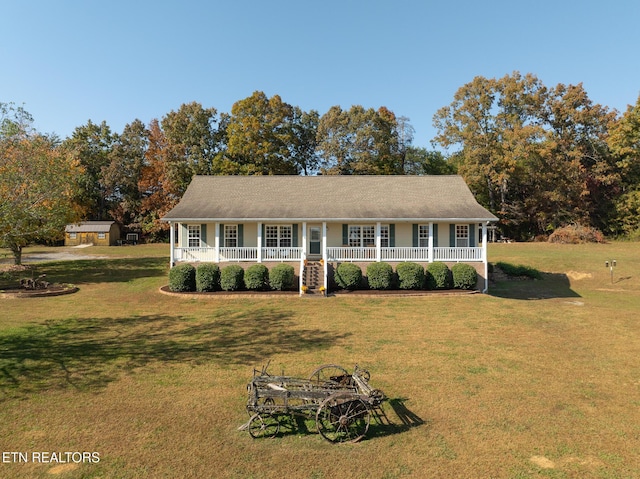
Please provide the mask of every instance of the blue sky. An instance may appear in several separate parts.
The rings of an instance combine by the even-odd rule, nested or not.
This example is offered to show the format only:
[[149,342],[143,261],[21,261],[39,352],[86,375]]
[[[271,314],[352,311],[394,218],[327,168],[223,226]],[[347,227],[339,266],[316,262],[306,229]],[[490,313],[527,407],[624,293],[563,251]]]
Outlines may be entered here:
[[415,130],[414,145],[431,148],[433,114],[452,102],[455,90],[479,75],[494,79],[516,71],[535,74],[546,86],[582,83],[593,102],[623,111],[637,100],[640,93],[639,29],[640,2],[629,0],[540,0],[525,2],[517,0],[393,0],[292,1],[276,0],[179,1],[115,0],[0,0],[2,27],[0,46],[0,102],[22,104],[34,117],[37,130],[65,137],[89,120],[98,123],[104,120],[116,133],[136,118],[146,123],[192,101],[229,113],[233,104],[259,90],[270,96],[277,94],[287,103],[324,114],[332,105],[374,107],[385,106],[399,116],[407,116]]

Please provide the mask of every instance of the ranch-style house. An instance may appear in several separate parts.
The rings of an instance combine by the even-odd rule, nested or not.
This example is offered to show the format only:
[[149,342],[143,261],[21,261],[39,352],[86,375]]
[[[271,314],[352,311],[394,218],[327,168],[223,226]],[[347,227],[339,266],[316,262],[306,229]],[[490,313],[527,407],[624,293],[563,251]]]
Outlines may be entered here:
[[498,219],[477,202],[462,177],[455,175],[436,176],[195,176],[178,204],[163,217],[170,225],[170,261],[172,266],[179,262],[237,262],[241,264],[290,262],[294,267],[301,286],[310,281],[310,273],[317,275],[317,281],[309,287],[330,287],[334,268],[341,262],[358,262],[365,272],[368,262],[384,261],[394,265],[405,260],[424,264],[436,261],[448,263],[464,262],[473,265],[479,273],[479,288],[486,292],[488,287],[487,226]]

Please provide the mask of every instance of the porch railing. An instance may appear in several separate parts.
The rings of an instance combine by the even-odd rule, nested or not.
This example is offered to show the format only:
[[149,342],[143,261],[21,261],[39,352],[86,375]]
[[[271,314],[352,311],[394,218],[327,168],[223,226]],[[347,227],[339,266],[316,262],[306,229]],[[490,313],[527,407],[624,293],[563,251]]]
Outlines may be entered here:
[[434,247],[434,261],[482,261],[482,247]]
[[297,261],[301,260],[302,256],[302,248],[298,247],[262,247],[262,261]]
[[[433,247],[433,258],[429,258],[429,248],[423,247],[389,247],[380,249],[380,261],[417,261],[421,262],[440,261],[462,261],[469,262],[482,261],[482,247]],[[178,262],[215,262],[258,261],[258,248],[254,247],[219,247],[219,256],[216,256],[216,249],[211,247],[201,248],[191,247],[193,248],[174,248],[174,259]],[[327,261],[361,261],[366,262],[377,261],[377,247],[327,247]],[[300,247],[281,248],[263,247],[261,253],[262,261],[300,261],[303,253]]]
[[[433,258],[429,258],[429,248],[425,247],[386,247],[381,249],[380,256],[380,261],[419,261],[423,262],[438,261],[482,261],[482,247],[433,247]],[[370,247],[329,247],[327,250],[328,261],[377,261],[377,249]]]

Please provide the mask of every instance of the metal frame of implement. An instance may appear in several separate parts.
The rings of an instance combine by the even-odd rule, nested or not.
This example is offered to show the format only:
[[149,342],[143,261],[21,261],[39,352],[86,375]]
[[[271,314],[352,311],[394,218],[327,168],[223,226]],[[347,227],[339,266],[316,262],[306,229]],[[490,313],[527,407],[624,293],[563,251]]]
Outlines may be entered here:
[[356,366],[351,374],[339,365],[329,364],[318,367],[307,379],[285,376],[273,376],[267,373],[268,364],[260,371],[254,370],[254,376],[247,386],[248,393],[247,410],[251,416],[248,423],[240,428],[248,431],[253,438],[274,437],[278,434],[283,417],[301,416],[315,419],[317,430],[324,439],[334,443],[357,442],[366,435],[372,417],[384,417],[380,406],[386,398],[383,392],[372,388],[368,382],[370,378],[369,372]]

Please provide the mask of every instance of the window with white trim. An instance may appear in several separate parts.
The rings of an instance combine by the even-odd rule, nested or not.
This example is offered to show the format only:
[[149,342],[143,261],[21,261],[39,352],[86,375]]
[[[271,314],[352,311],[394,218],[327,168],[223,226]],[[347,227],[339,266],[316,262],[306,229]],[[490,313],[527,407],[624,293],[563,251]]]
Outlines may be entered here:
[[224,246],[233,248],[238,247],[238,226],[234,225],[224,224]]
[[292,225],[265,225],[265,245],[268,247],[278,247],[287,248],[292,247]]
[[385,247],[385,248],[390,246],[390,230],[389,225],[381,225],[380,229],[381,243],[381,247]]
[[469,247],[469,224],[464,224],[455,226],[456,238],[456,247]]
[[98,235],[98,239],[106,239],[106,233],[102,232],[99,232]]
[[351,247],[358,247],[375,246],[375,226],[371,225],[349,225],[348,236],[348,245]]
[[425,247],[425,248],[429,246],[429,225],[419,225],[418,228],[418,246],[421,247]]
[[201,246],[200,242],[201,238],[201,225],[187,225],[188,241],[188,247],[199,247]]
[[70,232],[69,234],[69,238],[72,239],[76,239],[77,237],[77,233],[73,232]]

